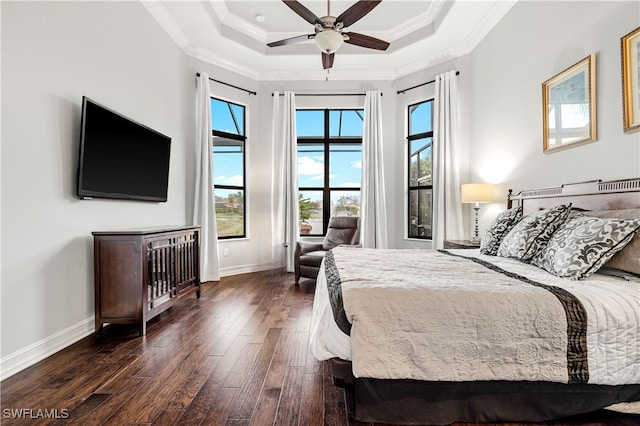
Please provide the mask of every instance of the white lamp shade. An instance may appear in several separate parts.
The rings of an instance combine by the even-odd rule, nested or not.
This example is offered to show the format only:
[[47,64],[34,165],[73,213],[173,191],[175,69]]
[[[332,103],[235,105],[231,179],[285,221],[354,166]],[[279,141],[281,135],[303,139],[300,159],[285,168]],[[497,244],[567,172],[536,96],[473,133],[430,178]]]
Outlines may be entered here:
[[335,52],[342,46],[343,42],[343,36],[335,30],[325,30],[316,34],[314,39],[319,49],[323,52],[330,54]]
[[470,183],[468,184],[463,184],[461,187],[461,203],[488,203],[493,201],[493,185],[484,183]]

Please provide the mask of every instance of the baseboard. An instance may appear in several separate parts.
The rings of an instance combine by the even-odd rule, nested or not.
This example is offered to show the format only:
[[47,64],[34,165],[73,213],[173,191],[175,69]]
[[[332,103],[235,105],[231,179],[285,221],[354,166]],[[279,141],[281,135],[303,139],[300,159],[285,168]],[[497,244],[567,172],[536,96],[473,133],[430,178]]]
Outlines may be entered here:
[[247,273],[258,272],[273,269],[280,268],[276,263],[266,263],[264,264],[240,265],[238,266],[223,268],[220,269],[220,273],[221,277],[237,275]]
[[[44,359],[82,339],[94,333],[95,329],[94,317],[91,317],[53,335],[0,359],[0,380],[3,380],[23,370]],[[278,268],[277,264],[271,263],[262,264],[244,265],[221,269],[221,276],[228,276],[267,270]]]
[[94,317],[91,317],[54,334],[40,341],[26,347],[14,353],[0,359],[0,380],[3,380],[27,368],[82,339],[94,333],[95,329]]

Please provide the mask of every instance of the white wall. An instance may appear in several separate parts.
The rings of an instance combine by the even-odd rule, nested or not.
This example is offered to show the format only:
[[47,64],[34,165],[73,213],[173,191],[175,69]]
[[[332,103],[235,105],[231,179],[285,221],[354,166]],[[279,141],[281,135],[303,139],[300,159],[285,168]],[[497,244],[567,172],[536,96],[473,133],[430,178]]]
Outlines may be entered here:
[[[619,1],[545,2],[519,1],[471,53],[472,114],[471,118],[471,179],[499,184],[495,195],[504,201],[508,187],[517,191],[597,179],[607,180],[640,176],[640,133],[623,134],[620,41],[621,37],[640,25],[640,1]],[[547,154],[542,152],[542,118],[541,83],[594,52],[596,56],[597,116],[597,142]],[[483,221],[483,228],[505,204],[501,203],[482,210],[487,213]]]
[[[194,84],[189,96],[195,100],[195,74],[199,72],[207,72],[210,78],[240,87],[257,93],[257,95],[249,94],[241,90],[211,81],[210,88],[213,96],[246,106],[246,116],[247,134],[245,163],[246,171],[246,190],[245,194],[247,218],[246,238],[239,239],[219,240],[220,272],[224,276],[269,269],[273,267],[271,244],[270,190],[271,186],[271,131],[262,129],[260,123],[271,121],[271,106],[261,107],[261,100],[267,96],[259,90],[258,82],[208,63],[189,57],[187,61],[187,74],[193,78]],[[194,116],[194,102],[188,106],[190,116]],[[223,256],[226,250],[228,256]]]
[[[395,134],[396,144],[395,159],[397,179],[390,194],[391,199],[388,206],[392,208],[396,220],[390,224],[395,230],[395,238],[391,246],[397,248],[431,248],[431,240],[407,239],[408,198],[406,186],[407,168],[407,110],[408,106],[422,101],[434,98],[435,84],[424,85],[401,94],[396,94],[398,90],[402,90],[433,81],[438,74],[454,70],[460,73],[457,77],[459,96],[460,127],[459,142],[460,151],[458,158],[460,169],[460,182],[465,184],[468,180],[470,138],[469,134],[471,111],[470,89],[469,84],[471,80],[469,60],[469,55],[448,61],[420,72],[399,79],[394,82],[395,111],[394,109],[396,125]],[[463,209],[465,220],[468,215],[467,209]]]
[[[599,178],[610,179],[640,176],[640,133],[622,134],[619,38],[640,24],[640,7],[637,2],[519,2],[470,54],[392,82],[302,81],[259,82],[184,55],[138,2],[2,2],[2,261],[1,338],[2,373],[3,377],[93,331],[93,268],[91,231],[142,226],[191,223],[193,199],[193,157],[195,72],[206,71],[214,78],[259,92],[255,96],[212,82],[213,94],[248,106],[247,178],[248,226],[246,239],[221,242],[221,254],[227,247],[229,256],[220,258],[222,275],[271,268],[280,259],[273,253],[270,210],[271,185],[272,91],[292,90],[298,93],[364,93],[367,89],[383,91],[385,177],[388,189],[390,247],[429,247],[427,242],[405,240],[406,105],[432,97],[433,84],[398,96],[395,91],[434,79],[436,74],[453,69],[460,70],[462,134],[462,182],[479,180],[497,183],[496,201],[504,200],[507,188],[523,189]],[[81,201],[74,197],[81,96],[86,95],[173,138],[169,195],[167,204],[105,200]],[[550,154],[542,154],[541,83],[592,52],[597,52],[598,142]],[[297,98],[300,107],[362,107],[363,97]],[[505,206],[503,202],[483,208],[483,227]],[[469,230],[472,218],[466,210]]]
[[[272,119],[273,91],[292,90],[298,94],[313,93],[364,93],[368,90],[379,90],[383,92],[383,109],[387,120],[383,129],[385,146],[384,150],[386,171],[385,178],[389,187],[394,188],[404,182],[397,174],[397,161],[403,161],[397,158],[397,144],[403,142],[395,136],[396,127],[395,123],[396,95],[389,82],[331,81],[280,81],[258,82],[195,58],[187,58],[187,74],[194,75],[198,72],[207,72],[211,78],[258,93],[252,96],[240,90],[211,81],[212,95],[247,106],[246,178],[247,222],[247,237],[242,239],[219,240],[221,276],[267,269],[283,265],[284,251],[278,243],[278,237],[273,235],[271,223],[272,163]],[[363,108],[365,96],[309,97],[297,95],[296,106],[302,108]],[[393,224],[398,220],[393,211],[388,219],[391,229],[390,242],[395,238]],[[226,248],[229,256],[223,256]],[[195,86],[190,92],[195,95]]]
[[[2,2],[2,274],[1,337],[2,375],[7,375],[91,332],[94,312],[92,231],[187,223],[187,206],[194,173],[185,165],[193,150],[185,145],[193,130],[186,105],[194,102],[188,87],[195,81],[186,74],[186,57],[138,2]],[[172,137],[168,203],[105,200],[78,200],[75,191],[81,98],[83,94],[131,118]]]
[[[262,83],[261,86],[268,98],[264,107],[271,106],[272,100],[271,94],[275,91],[293,90],[296,94],[296,108],[364,108],[365,92],[372,90],[382,91],[382,112],[385,119],[383,126],[383,146],[384,176],[386,188],[396,188],[398,183],[396,154],[398,141],[396,134],[397,126],[395,121],[396,95],[389,81],[332,81],[329,73],[329,81],[285,81]],[[388,205],[387,223],[389,231],[388,238],[391,244],[395,239],[393,223],[399,219],[394,216],[392,201],[388,195],[387,199]],[[347,94],[347,96],[303,96],[307,94],[318,94],[316,93],[333,94]],[[262,128],[271,132],[272,126],[270,120],[262,123]],[[362,96],[351,96],[354,94],[362,94]]]

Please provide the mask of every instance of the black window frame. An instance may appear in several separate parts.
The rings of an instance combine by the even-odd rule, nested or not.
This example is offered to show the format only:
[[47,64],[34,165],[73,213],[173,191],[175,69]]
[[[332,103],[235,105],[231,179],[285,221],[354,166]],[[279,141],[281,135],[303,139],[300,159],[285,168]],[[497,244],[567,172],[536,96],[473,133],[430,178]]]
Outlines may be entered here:
[[230,105],[233,105],[242,108],[243,113],[242,126],[241,132],[233,109],[229,108],[238,134],[235,134],[213,129],[213,119],[212,122],[212,157],[216,146],[240,146],[242,154],[242,164],[243,186],[233,185],[224,185],[216,184],[214,178],[214,204],[215,202],[215,189],[236,190],[241,191],[243,195],[242,204],[242,209],[243,213],[242,218],[242,234],[236,235],[222,236],[218,235],[218,239],[237,239],[246,238],[247,232],[247,215],[246,202],[247,198],[246,175],[246,106],[224,99],[213,96],[209,98]]
[[[433,176],[427,184],[422,184],[412,185],[411,172],[411,167],[412,153],[411,146],[413,141],[424,139],[431,139],[431,143],[427,144],[418,151],[419,153],[431,147],[432,159],[432,173],[433,171],[433,147],[434,143],[433,134],[433,113],[434,99],[429,99],[413,103],[407,106],[407,187],[407,238],[411,239],[432,240],[433,220]],[[422,190],[430,190],[431,198],[431,215],[432,221],[426,235],[421,235],[412,233],[412,213],[411,208],[412,192],[418,193]],[[429,131],[411,134],[411,109],[418,106],[427,103],[431,103],[431,130]],[[418,209],[420,209],[420,203],[418,200]],[[419,211],[417,217],[421,217]],[[417,230],[420,230],[418,225]]]
[[309,136],[297,137],[297,145],[322,145],[324,157],[324,182],[322,188],[318,187],[302,187],[298,184],[298,193],[305,192],[322,192],[323,216],[323,220],[322,233],[315,233],[305,234],[304,236],[316,237],[325,236],[327,231],[328,225],[331,215],[331,191],[352,192],[360,193],[360,208],[361,206],[361,183],[359,187],[330,187],[330,160],[331,146],[336,144],[345,145],[359,145],[362,152],[362,136],[341,136],[342,124],[339,125],[339,132],[337,137],[331,137],[330,132],[330,115],[332,111],[354,111],[364,121],[364,109],[360,108],[338,108],[332,109],[324,108],[300,108],[295,111],[324,111],[324,135],[320,137]]

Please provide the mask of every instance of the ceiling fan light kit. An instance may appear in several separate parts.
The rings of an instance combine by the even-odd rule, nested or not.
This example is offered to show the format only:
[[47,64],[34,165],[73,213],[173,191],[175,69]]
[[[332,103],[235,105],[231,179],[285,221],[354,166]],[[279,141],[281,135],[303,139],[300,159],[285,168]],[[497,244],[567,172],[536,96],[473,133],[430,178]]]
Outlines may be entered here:
[[322,60],[323,68],[327,70],[333,66],[335,52],[345,43],[371,49],[384,50],[388,49],[389,43],[379,39],[359,33],[347,32],[343,33],[343,28],[348,27],[362,18],[377,6],[383,0],[361,0],[351,6],[336,18],[330,15],[330,1],[327,1],[328,16],[320,18],[296,0],[282,0],[286,5],[297,14],[315,27],[315,34],[311,34],[293,37],[274,42],[268,43],[268,47],[277,47],[313,39],[322,53]]
[[330,54],[335,53],[342,45],[344,40],[342,34],[341,34],[334,30],[325,30],[316,34],[314,39],[319,49],[323,52]]

